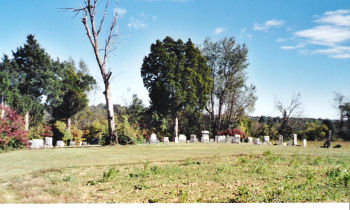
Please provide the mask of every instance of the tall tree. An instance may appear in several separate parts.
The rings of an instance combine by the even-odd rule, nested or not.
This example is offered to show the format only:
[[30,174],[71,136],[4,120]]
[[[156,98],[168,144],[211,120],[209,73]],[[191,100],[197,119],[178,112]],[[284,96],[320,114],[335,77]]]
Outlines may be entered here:
[[83,24],[93,50],[104,84],[105,89],[103,93],[105,95],[109,137],[109,141],[111,141],[106,144],[113,143],[117,143],[117,136],[115,132],[115,128],[114,113],[111,95],[110,84],[110,80],[112,73],[111,71],[106,69],[106,64],[107,58],[113,49],[114,42],[117,36],[116,26],[118,15],[116,7],[113,10],[112,20],[107,30],[108,32],[105,38],[105,42],[102,49],[100,49],[99,40],[102,29],[109,7],[109,2],[110,1],[106,0],[105,6],[103,11],[101,19],[96,23],[97,19],[97,15],[99,11],[97,7],[99,0],[84,0],[83,6],[79,8],[67,8],[77,14],[82,13],[82,24]]
[[57,76],[61,70],[45,51],[45,50],[41,48],[39,44],[33,35],[28,35],[26,42],[23,47],[19,47],[13,54],[12,64],[7,66],[12,69],[10,70],[12,77],[10,85],[11,93],[11,107],[24,116],[26,130],[28,130],[29,124],[29,116],[31,116],[31,124],[35,124],[41,122],[43,118],[44,104],[42,103],[45,96],[52,95],[56,95],[57,87],[60,85]]
[[197,112],[201,112],[207,102],[209,93],[211,86],[210,70],[206,63],[205,58],[201,56],[199,49],[195,47],[190,39],[185,43],[180,39],[176,41],[167,36],[163,41],[157,40],[151,47],[149,55],[144,58],[143,64],[141,70],[141,74],[145,86],[148,90],[151,101],[151,109],[165,116],[171,116],[173,120],[173,139],[178,136],[178,113],[183,110],[188,106]]
[[249,107],[252,108],[256,100],[255,92],[255,88],[253,85],[249,86],[246,85],[247,78],[245,69],[247,68],[248,64],[247,58],[248,50],[245,44],[241,45],[237,44],[234,38],[225,38],[219,41],[214,42],[207,38],[204,42],[202,49],[202,53],[205,57],[210,68],[210,74],[212,78],[212,87],[210,93],[210,98],[205,110],[209,113],[212,129],[215,133],[221,129],[222,120],[226,104],[228,114],[230,119],[237,118],[237,115],[244,113]]
[[59,97],[52,98],[48,98],[51,102],[50,107],[52,112],[52,116],[57,120],[61,120],[63,119],[67,121],[67,127],[70,131],[71,123],[71,117],[87,107],[88,103],[87,92],[91,90],[95,86],[96,82],[94,78],[88,74],[86,64],[81,60],[79,66],[81,67],[77,69],[73,60],[69,62],[63,62],[63,73],[60,78],[61,82]]

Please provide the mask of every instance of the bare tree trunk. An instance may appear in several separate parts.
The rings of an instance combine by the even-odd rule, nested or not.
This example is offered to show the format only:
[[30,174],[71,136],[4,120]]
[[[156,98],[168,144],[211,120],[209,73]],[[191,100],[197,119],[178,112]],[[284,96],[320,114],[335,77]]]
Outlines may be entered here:
[[221,97],[219,100],[218,115],[217,126],[217,130],[220,131],[221,129],[222,114],[223,100]]
[[69,132],[71,132],[71,118],[68,118],[67,121],[67,126],[66,126]]
[[[1,111],[1,119],[3,119],[5,115],[5,111],[3,108]],[[4,97],[2,94],[0,101],[1,99],[1,106],[4,107]]]
[[178,118],[179,117],[175,116],[173,118],[173,139],[175,142],[175,138],[178,137]]
[[25,130],[28,131],[29,129],[29,112],[26,112],[25,115],[24,119],[25,118],[24,120],[25,122]]
[[108,81],[106,84],[105,82],[105,93],[104,91],[106,102],[106,109],[108,121],[108,129],[110,137],[110,143],[115,144],[117,144],[117,137],[115,133],[115,129],[114,112],[113,105],[111,101],[111,94],[110,89]]

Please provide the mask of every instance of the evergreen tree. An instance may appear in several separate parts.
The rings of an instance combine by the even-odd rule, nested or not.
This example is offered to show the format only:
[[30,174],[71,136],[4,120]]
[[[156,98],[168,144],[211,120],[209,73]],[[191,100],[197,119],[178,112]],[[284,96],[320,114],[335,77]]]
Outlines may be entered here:
[[180,39],[176,41],[167,36],[163,41],[157,40],[156,43],[151,45],[151,51],[149,55],[145,57],[141,70],[141,74],[145,86],[148,90],[151,101],[151,109],[159,113],[160,115],[171,116],[173,120],[173,138],[178,137],[178,113],[187,107],[191,107],[196,112],[201,112],[207,102],[209,93],[211,86],[210,70],[206,63],[206,59],[202,57],[198,48],[196,48],[190,39],[185,43]]

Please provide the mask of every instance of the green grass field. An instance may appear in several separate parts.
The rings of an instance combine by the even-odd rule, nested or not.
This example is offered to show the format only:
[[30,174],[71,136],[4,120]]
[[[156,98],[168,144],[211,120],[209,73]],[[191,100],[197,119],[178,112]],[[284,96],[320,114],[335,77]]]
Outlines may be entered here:
[[91,148],[69,148],[14,151],[0,154],[0,203],[138,203],[161,202],[173,203],[184,202],[218,202],[222,203],[231,202],[350,202],[350,143],[339,143],[344,146],[339,149],[328,149],[318,148],[321,142],[308,143],[308,147],[259,146],[244,144],[237,145],[229,144],[171,144],[122,146]]

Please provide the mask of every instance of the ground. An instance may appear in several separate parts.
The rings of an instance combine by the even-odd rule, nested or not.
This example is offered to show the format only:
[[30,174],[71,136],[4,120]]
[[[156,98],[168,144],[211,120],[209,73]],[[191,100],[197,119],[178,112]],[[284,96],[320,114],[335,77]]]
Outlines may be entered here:
[[218,202],[222,203],[231,202],[350,202],[350,143],[339,143],[344,146],[339,149],[327,149],[319,148],[320,142],[309,142],[307,147],[260,146],[244,144],[171,144],[120,146],[111,146],[95,148],[64,148],[54,149],[24,150],[0,153],[0,203],[138,203],[161,202],[173,203],[182,202]]

